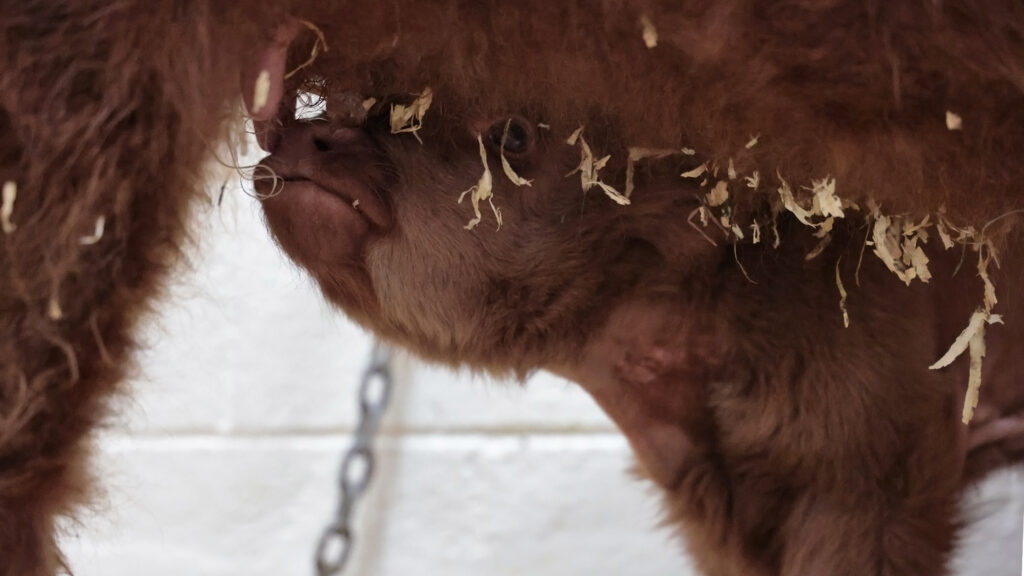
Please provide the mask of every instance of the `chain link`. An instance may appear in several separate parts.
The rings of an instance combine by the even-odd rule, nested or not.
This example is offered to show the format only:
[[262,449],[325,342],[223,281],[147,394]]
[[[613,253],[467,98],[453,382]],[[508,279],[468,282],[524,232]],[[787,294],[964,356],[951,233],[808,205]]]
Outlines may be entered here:
[[373,441],[379,429],[379,425],[389,403],[393,388],[393,380],[391,372],[391,350],[379,343],[375,343],[368,366],[363,374],[359,390],[359,419],[353,442],[343,457],[339,478],[340,503],[333,519],[325,528],[318,543],[315,555],[316,576],[336,576],[342,573],[349,559],[355,540],[351,519],[356,505],[371,483],[375,468],[375,454],[373,450]]

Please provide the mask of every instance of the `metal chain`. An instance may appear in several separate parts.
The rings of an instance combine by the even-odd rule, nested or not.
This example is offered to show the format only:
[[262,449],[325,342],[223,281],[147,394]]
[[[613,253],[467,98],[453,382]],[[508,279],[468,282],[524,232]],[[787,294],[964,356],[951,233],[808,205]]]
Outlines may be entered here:
[[379,343],[375,343],[368,366],[364,372],[358,393],[359,405],[359,420],[353,443],[343,457],[339,479],[340,502],[334,518],[325,528],[318,543],[315,555],[316,576],[336,576],[342,573],[349,559],[355,540],[354,530],[351,524],[353,511],[360,498],[364,495],[373,477],[375,461],[373,441],[379,429],[380,422],[389,403],[393,387],[391,368],[391,350]]

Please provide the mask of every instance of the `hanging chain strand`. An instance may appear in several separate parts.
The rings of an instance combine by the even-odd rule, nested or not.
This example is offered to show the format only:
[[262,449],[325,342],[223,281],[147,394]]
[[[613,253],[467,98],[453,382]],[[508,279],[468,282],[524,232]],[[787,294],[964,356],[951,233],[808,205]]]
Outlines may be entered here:
[[355,538],[351,521],[356,504],[365,493],[373,477],[375,462],[373,443],[393,389],[393,380],[391,372],[391,350],[379,342],[374,344],[369,363],[363,375],[359,389],[359,420],[352,444],[343,457],[339,478],[340,502],[334,518],[325,528],[318,543],[315,556],[316,576],[336,576],[342,573],[350,557]]

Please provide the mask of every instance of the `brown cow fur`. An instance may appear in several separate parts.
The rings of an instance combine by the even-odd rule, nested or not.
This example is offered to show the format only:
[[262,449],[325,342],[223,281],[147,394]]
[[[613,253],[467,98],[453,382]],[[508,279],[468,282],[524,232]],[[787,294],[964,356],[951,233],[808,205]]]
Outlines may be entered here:
[[[238,74],[253,47],[271,32],[283,9],[270,6],[252,12],[253,3],[80,0],[67,1],[11,0],[0,3],[0,180],[17,182],[18,193],[11,219],[18,229],[0,236],[0,575],[32,576],[53,574],[61,563],[54,541],[54,519],[69,514],[89,495],[86,434],[104,420],[106,402],[129,370],[134,328],[151,304],[182,245],[191,203],[201,196],[203,169],[214,145],[224,139],[224,121],[237,116]],[[101,241],[84,246],[79,239],[93,233],[98,216],[106,219]]]
[[[48,575],[59,567],[53,523],[87,496],[87,432],[103,420],[105,403],[127,371],[133,332],[184,241],[189,208],[200,197],[202,169],[237,108],[238,81],[288,13],[321,29],[330,48],[284,86],[319,91],[332,107],[348,92],[379,99],[362,129],[343,117],[300,124],[287,111],[260,129],[276,179],[260,180],[268,222],[285,251],[310,270],[332,302],[382,336],[437,361],[518,374],[543,366],[578,381],[625,431],[646,473],[664,489],[669,517],[680,525],[701,568],[709,574],[941,574],[954,537],[958,496],[966,481],[1020,455],[1020,436],[971,445],[978,432],[1024,411],[1020,374],[1023,255],[1013,210],[1021,208],[1019,154],[1024,147],[1024,7],[1013,1],[820,2],[733,0],[674,2],[279,2],[10,0],[0,3],[0,180],[18,182],[13,232],[0,235],[0,575]],[[822,254],[806,259],[819,240],[787,214],[776,214],[782,178],[796,189],[830,174],[841,197],[862,207],[873,199],[889,214],[936,215],[942,206],[952,223],[986,230],[1002,268],[990,267],[1007,325],[990,327],[982,407],[970,432],[958,423],[967,361],[929,372],[983,298],[973,253],[928,245],[934,280],[905,287],[868,251],[860,261],[868,218],[851,207]],[[704,162],[725,164],[731,157],[739,173],[761,173],[759,192],[730,184],[736,222],[777,222],[782,244],[738,242],[712,226],[698,231],[686,221],[708,189],[678,175]],[[515,187],[503,176],[493,141],[488,151],[503,228],[488,213],[476,230],[463,230],[473,211],[455,200],[482,172],[476,139],[512,117],[530,129],[532,147],[511,161],[532,187]],[[622,190],[627,146],[697,151],[640,162],[631,206],[620,206],[566,174],[579,163],[579,150],[563,142],[579,125],[597,155],[613,155],[599,177]],[[417,136],[388,134],[386,113],[429,86],[436,97]],[[848,286],[851,326],[844,329],[835,284],[837,268]],[[649,50],[641,40],[641,15],[658,28],[659,45]],[[292,46],[292,64],[305,61],[314,35],[307,32]],[[324,189],[347,199],[363,194],[368,222]],[[99,243],[82,245],[100,215],[107,223]],[[964,118],[963,130],[949,131],[943,119],[950,109]]]

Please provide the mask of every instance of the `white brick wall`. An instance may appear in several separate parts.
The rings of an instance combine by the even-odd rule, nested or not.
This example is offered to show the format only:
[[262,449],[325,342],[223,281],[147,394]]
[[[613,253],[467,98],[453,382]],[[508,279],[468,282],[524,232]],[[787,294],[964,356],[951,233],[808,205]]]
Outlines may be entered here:
[[[335,475],[355,419],[355,389],[370,346],[369,337],[328,309],[304,277],[280,256],[263,231],[255,201],[229,189],[221,208],[203,211],[202,247],[189,270],[184,270],[148,336],[132,398],[122,401],[123,420],[103,436],[96,465],[109,494],[106,505],[85,518],[84,527],[69,526],[65,543],[78,576],[235,576],[311,575],[311,553],[317,534],[335,506]],[[377,479],[358,516],[359,545],[348,574],[362,576],[691,575],[669,531],[657,529],[658,505],[652,489],[625,473],[630,463],[625,443],[591,401],[571,385],[541,373],[524,388],[456,375],[400,358],[397,369],[399,384],[383,430]],[[1021,519],[1024,514],[1024,473],[1006,473],[978,497],[985,525],[971,532],[959,574],[1014,575],[1020,572]]]

